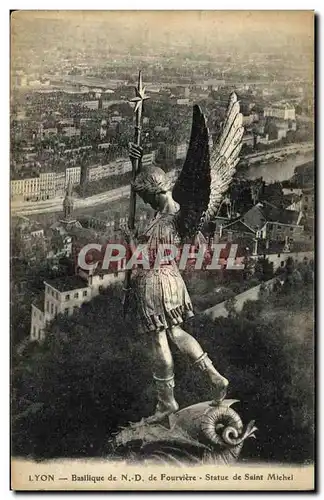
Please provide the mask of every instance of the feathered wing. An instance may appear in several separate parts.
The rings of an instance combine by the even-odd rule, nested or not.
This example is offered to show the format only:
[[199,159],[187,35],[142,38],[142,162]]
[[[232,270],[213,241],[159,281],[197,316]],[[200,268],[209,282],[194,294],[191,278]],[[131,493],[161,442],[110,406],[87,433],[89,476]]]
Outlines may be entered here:
[[232,93],[230,97],[226,115],[221,132],[211,154],[210,163],[210,172],[211,178],[209,203],[204,217],[204,221],[210,221],[217,213],[221,203],[222,199],[230,184],[239,161],[239,156],[242,146],[242,140],[244,132],[243,121],[243,116],[240,112],[240,106],[236,94]]
[[193,119],[190,142],[185,162],[173,190],[173,197],[180,205],[181,209],[178,219],[179,232],[182,238],[190,238],[196,235],[203,223],[211,220],[217,213],[224,194],[228,188],[238,164],[244,130],[243,125],[243,120],[236,94],[232,93],[230,97],[227,111],[220,135],[210,155],[209,148],[209,135],[204,115],[199,106],[195,105],[193,109]]
[[180,205],[181,209],[177,220],[179,232],[182,238],[191,238],[197,233],[201,219],[208,207],[210,199],[211,174],[210,173],[209,136],[205,118],[199,106],[195,105],[193,109],[193,117],[190,141],[185,162],[173,189],[173,197]]

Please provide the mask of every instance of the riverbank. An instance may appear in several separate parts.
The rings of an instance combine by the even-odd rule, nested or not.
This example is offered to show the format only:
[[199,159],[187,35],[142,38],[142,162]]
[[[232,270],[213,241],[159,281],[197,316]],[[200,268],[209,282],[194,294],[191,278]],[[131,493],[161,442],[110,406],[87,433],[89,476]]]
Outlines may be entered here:
[[243,175],[247,179],[254,179],[262,177],[266,183],[279,182],[290,179],[294,175],[294,171],[296,167],[307,163],[314,160],[314,150],[310,150],[305,152],[292,154],[280,161],[271,161],[261,164],[249,165]]

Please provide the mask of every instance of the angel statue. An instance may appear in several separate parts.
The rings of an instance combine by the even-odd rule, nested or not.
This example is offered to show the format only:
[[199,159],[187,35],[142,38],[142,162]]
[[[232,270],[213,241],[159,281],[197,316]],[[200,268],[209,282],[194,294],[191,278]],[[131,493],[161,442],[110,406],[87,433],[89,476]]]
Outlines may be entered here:
[[[194,240],[204,222],[212,220],[230,183],[238,163],[244,129],[242,116],[236,93],[231,93],[227,112],[216,144],[210,153],[209,136],[204,115],[199,106],[195,105],[193,109],[193,119],[190,142],[186,158],[181,172],[173,188],[170,179],[162,169],[154,166],[140,171],[132,184],[134,191],[156,211],[154,218],[143,233],[135,239],[139,242],[146,243],[151,250],[162,244],[180,244],[185,241]],[[137,269],[133,271],[131,286],[141,330],[149,333],[151,337],[154,362],[153,378],[156,384],[157,404],[154,414],[142,420],[149,425],[160,422],[178,410],[179,406],[174,396],[174,365],[168,341],[173,342],[180,351],[188,356],[196,368],[206,373],[214,389],[213,405],[217,405],[225,398],[229,381],[218,372],[213,363],[196,339],[184,330],[183,322],[194,315],[192,304],[186,286],[174,259],[156,269]],[[142,155],[142,147],[131,144],[130,157],[132,161],[140,159]],[[128,232],[129,238],[134,243],[134,236]]]

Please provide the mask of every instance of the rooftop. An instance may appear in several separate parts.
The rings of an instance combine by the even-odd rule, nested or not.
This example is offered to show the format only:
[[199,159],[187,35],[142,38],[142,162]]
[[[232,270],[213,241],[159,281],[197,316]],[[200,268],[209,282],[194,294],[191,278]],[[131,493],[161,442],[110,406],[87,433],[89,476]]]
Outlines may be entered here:
[[287,102],[279,102],[268,106],[269,107],[279,109],[293,109],[294,107],[293,105]]
[[44,130],[50,130],[54,129],[55,130],[57,129],[57,125],[56,122],[45,121],[42,125]]
[[297,224],[298,216],[299,218],[299,213],[296,211],[280,209],[266,202],[261,203],[256,205],[261,211],[268,222],[276,222],[284,224]]
[[267,242],[264,240],[258,240],[257,253],[259,255],[265,255],[282,253],[285,247],[285,242],[283,241],[277,241],[273,240],[268,242],[268,248],[267,246]]
[[61,292],[65,292],[75,290],[77,289],[88,288],[88,284],[87,281],[79,276],[75,275],[76,276],[68,276],[44,281],[44,284],[45,283],[57,290]]
[[[267,255],[285,253],[289,252],[285,251],[286,241],[280,241],[272,240],[268,241],[259,239],[257,241],[257,255],[260,256]],[[246,237],[238,237],[232,242],[238,245],[236,257],[250,256],[255,254],[252,253],[255,249],[255,239],[250,238]],[[295,242],[295,241],[290,244],[290,253],[294,253],[303,252],[313,251],[313,243],[309,241],[301,242]],[[221,258],[227,258],[229,253],[230,243],[229,245],[225,239],[219,242],[222,243],[227,243],[226,249],[222,250],[221,254]]]
[[294,203],[298,202],[301,198],[301,196],[294,193],[289,193],[285,195],[284,194],[283,201],[284,205],[287,207]]
[[[257,253],[259,255],[268,255],[272,254],[289,253],[286,251],[285,253],[285,242],[281,241],[269,241],[268,248],[266,246],[266,240],[258,240],[258,244]],[[294,253],[305,252],[313,251],[313,243],[305,241],[306,242],[295,242],[295,241],[290,244],[290,253]]]
[[269,203],[265,201],[254,206],[242,215],[228,223],[224,228],[230,227],[231,225],[240,221],[244,223],[248,227],[254,231],[260,230],[264,226],[266,222],[272,222],[282,224],[293,225],[297,225],[298,218],[299,216],[299,212],[285,209],[280,209]]

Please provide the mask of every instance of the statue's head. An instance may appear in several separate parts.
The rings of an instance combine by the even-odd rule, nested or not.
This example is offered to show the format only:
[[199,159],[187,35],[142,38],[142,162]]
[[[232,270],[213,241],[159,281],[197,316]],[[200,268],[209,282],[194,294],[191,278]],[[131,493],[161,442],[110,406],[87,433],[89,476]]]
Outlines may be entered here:
[[165,173],[161,168],[157,167],[150,167],[142,170],[137,176],[135,180],[132,185],[136,193],[142,198],[145,203],[149,203],[153,209],[157,210],[160,206],[160,199],[166,195],[170,191],[172,184]]

